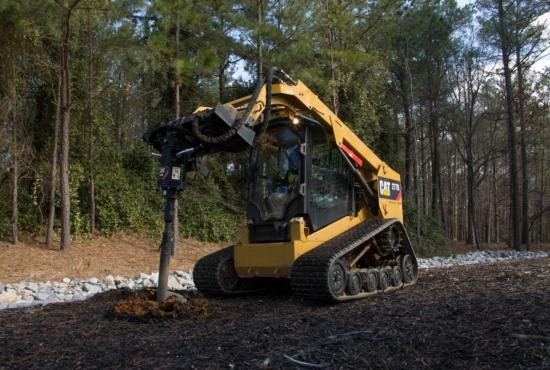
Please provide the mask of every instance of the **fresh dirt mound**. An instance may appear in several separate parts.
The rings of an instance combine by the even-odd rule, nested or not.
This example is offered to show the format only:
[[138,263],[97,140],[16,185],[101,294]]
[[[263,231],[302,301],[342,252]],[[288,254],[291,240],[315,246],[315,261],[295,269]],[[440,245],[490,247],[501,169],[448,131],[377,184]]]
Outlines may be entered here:
[[322,366],[328,369],[379,368],[498,368],[550,368],[550,258],[487,265],[465,266],[442,269],[422,270],[417,284],[409,288],[349,303],[330,305],[313,303],[287,294],[261,294],[227,298],[208,298],[208,315],[185,314],[174,319],[148,319],[143,322],[106,318],[104,313],[118,302],[137,296],[129,291],[111,291],[97,295],[86,301],[32,308],[0,311],[0,368],[189,368],[210,369],[301,368],[294,360]]
[[155,291],[142,291],[128,298],[118,301],[113,308],[108,314],[109,317],[127,319],[131,320],[146,321],[151,319],[180,318],[193,315],[207,316],[209,307],[207,300],[190,296],[185,297],[185,303],[180,302],[175,296],[171,296],[162,302],[155,301]]

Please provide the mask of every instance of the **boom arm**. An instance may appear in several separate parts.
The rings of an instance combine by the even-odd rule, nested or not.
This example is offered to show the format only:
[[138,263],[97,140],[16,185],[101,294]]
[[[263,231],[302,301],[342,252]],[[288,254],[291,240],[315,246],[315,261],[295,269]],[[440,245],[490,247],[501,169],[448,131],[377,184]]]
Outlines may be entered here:
[[[376,154],[344,124],[340,118],[333,112],[301,81],[297,81],[296,85],[290,85],[282,83],[274,84],[272,88],[272,106],[280,105],[285,107],[297,116],[301,114],[309,114],[315,119],[324,125],[334,136],[336,145],[346,152],[356,163],[366,164],[372,169],[376,171],[384,164]],[[266,98],[266,85],[261,88],[258,98],[255,103],[250,116],[251,121],[257,122],[262,114],[266,106],[265,102]],[[232,101],[228,104],[236,108],[241,107],[250,102],[251,96],[248,96]],[[353,159],[352,152],[357,158]]]

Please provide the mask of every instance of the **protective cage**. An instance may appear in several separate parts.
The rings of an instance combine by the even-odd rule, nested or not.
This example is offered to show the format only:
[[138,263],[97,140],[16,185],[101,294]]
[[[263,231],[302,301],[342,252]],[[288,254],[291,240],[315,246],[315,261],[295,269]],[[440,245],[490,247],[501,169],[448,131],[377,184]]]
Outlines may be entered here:
[[271,123],[263,143],[257,146],[251,157],[251,178],[249,206],[247,211],[250,243],[290,241],[290,236],[288,222],[295,217],[303,216],[309,229],[313,232],[346,215],[352,214],[355,210],[354,183],[353,176],[340,152],[330,138],[320,126],[305,120],[297,125],[288,120]]

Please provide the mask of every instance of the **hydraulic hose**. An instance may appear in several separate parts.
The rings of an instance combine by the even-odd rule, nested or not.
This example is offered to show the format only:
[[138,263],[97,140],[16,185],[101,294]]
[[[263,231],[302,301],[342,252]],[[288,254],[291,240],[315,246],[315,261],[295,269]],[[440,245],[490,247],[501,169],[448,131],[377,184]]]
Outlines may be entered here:
[[244,112],[242,119],[236,121],[236,122],[229,130],[222,134],[216,136],[212,136],[205,134],[200,131],[200,119],[198,116],[194,116],[192,124],[192,132],[195,137],[199,140],[205,143],[210,144],[220,144],[230,139],[238,132],[242,125],[247,123],[251,112],[258,99],[261,90],[262,84],[262,80],[259,79],[256,85],[250,100]]

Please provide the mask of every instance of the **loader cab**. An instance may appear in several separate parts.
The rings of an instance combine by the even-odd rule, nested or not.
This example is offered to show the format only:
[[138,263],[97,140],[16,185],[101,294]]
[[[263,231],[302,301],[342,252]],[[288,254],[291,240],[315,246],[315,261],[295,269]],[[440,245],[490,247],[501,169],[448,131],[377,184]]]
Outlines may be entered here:
[[271,121],[263,140],[254,147],[251,157],[251,177],[249,193],[249,204],[247,212],[250,243],[281,242],[290,241],[289,222],[293,217],[304,217],[309,230],[313,232],[344,216],[351,214],[355,210],[352,173],[346,166],[345,160],[321,125],[313,120],[302,118],[297,124],[285,118]]

